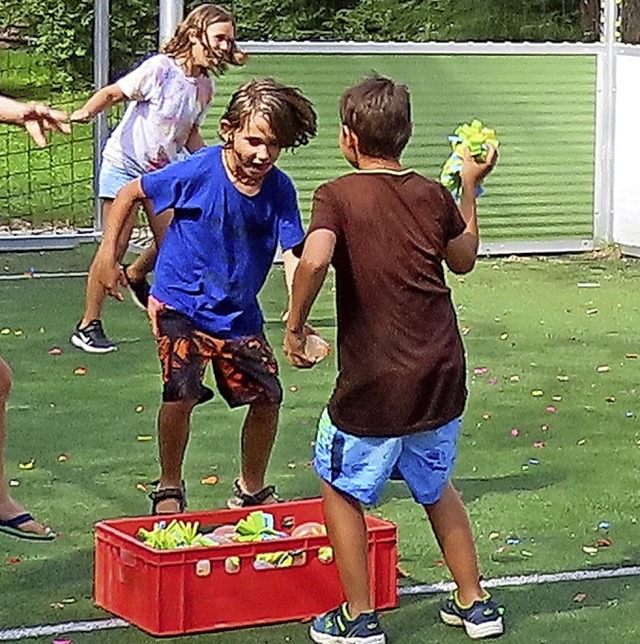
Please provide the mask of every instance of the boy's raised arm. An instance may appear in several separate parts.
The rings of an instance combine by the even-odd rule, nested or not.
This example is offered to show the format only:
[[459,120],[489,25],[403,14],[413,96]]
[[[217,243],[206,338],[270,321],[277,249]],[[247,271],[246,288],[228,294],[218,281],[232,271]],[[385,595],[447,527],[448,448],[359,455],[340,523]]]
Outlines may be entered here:
[[477,187],[482,181],[494,168],[498,158],[497,149],[491,145],[485,161],[479,161],[471,157],[469,150],[466,150],[461,173],[462,187],[462,194],[459,206],[463,218],[467,226],[463,233],[448,243],[446,249],[445,260],[448,267],[455,273],[468,273],[473,269],[477,255],[479,240],[476,201],[476,193]]
[[305,356],[305,327],[309,313],[325,279],[327,271],[332,259],[336,241],[335,233],[327,229],[317,229],[310,233],[305,241],[303,253],[294,274],[291,292],[290,305],[283,350],[291,365],[300,368],[308,368],[316,364]]

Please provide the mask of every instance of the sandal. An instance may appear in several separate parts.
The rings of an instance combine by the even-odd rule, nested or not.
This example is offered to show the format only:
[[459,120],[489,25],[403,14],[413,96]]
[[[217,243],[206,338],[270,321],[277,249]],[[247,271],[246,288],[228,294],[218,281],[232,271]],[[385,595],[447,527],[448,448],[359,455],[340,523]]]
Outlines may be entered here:
[[17,538],[22,539],[36,541],[51,541],[56,538],[56,534],[48,528],[42,533],[26,531],[20,527],[26,523],[35,521],[31,514],[25,512],[11,519],[4,520],[0,520],[0,533],[4,533]]
[[[276,493],[275,486],[270,485],[253,494],[248,493],[241,488],[240,483],[240,479],[234,480],[234,496],[227,501],[227,507],[233,509],[256,506],[267,505],[281,502]],[[268,499],[274,499],[271,501]]]
[[[183,480],[181,486],[182,487],[168,487],[154,490],[148,495],[152,502],[151,516],[166,514],[175,514],[175,512],[158,512],[157,507],[159,503],[165,500],[174,500],[178,501],[179,507],[179,513],[183,513],[186,509],[187,505],[186,492],[186,486]],[[158,485],[160,481],[154,481],[151,485]]]

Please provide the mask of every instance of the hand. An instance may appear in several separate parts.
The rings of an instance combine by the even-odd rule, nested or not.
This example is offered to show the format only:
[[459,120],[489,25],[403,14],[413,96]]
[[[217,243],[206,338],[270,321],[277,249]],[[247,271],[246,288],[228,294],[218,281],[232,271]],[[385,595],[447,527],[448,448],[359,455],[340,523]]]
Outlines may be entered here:
[[283,345],[283,351],[290,365],[297,368],[305,369],[313,367],[317,362],[310,360],[305,354],[306,338],[309,333],[308,328],[310,327],[306,327],[301,331],[296,331],[290,328],[286,329]]
[[91,121],[93,117],[85,108],[81,108],[76,110],[70,115],[69,120],[73,122],[87,123]]
[[153,296],[151,294],[148,299],[147,312],[150,322],[152,330],[154,337],[159,338],[158,321],[158,316],[161,311],[166,308],[165,304]]
[[70,134],[72,129],[68,123],[70,117],[65,111],[53,109],[46,105],[41,103],[32,102],[24,104],[24,108],[20,117],[20,121],[37,146],[41,148],[47,146],[47,132],[52,131]]
[[98,253],[91,269],[95,278],[102,286],[106,294],[111,297],[120,301],[124,299],[119,287],[127,287],[127,281],[121,266],[116,262],[110,262],[101,258]]
[[477,157],[472,157],[468,148],[465,151],[461,172],[461,179],[463,184],[471,184],[476,188],[494,168],[498,160],[498,150],[493,146],[489,144],[485,161]]

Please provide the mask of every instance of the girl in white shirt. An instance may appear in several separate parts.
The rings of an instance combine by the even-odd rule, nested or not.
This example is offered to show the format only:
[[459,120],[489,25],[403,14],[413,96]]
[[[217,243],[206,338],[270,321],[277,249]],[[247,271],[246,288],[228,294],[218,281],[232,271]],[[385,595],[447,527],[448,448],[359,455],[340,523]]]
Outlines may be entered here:
[[[87,122],[106,109],[125,100],[130,101],[123,118],[109,138],[104,148],[99,178],[99,196],[102,200],[103,220],[108,217],[112,201],[122,186],[145,173],[161,168],[186,152],[191,153],[205,146],[199,130],[214,95],[214,86],[209,70],[217,75],[224,73],[228,65],[242,65],[247,57],[235,43],[235,24],[230,13],[218,5],[204,4],[194,9],[178,26],[174,37],[162,48],[162,52],[147,59],[138,67],[115,83],[96,92],[83,107],[71,114],[71,121]],[[105,295],[103,287],[90,270],[86,290],[85,311],[71,338],[72,345],[91,353],[106,353],[118,347],[105,335],[100,316]],[[155,242],[129,266],[123,268],[123,279],[140,305],[145,309],[148,290],[146,276],[153,267],[157,253]],[[172,216],[170,210],[159,216],[148,216],[156,242],[160,242]],[[119,241],[120,257],[124,256],[136,218],[135,208],[130,214],[127,228]],[[148,203],[143,206],[148,215],[154,215]]]

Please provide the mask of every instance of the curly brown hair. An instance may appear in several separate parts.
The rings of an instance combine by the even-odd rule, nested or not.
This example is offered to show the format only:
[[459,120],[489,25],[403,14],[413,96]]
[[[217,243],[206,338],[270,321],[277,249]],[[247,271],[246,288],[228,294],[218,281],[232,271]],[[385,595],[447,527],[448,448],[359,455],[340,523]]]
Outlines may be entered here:
[[[190,12],[184,20],[180,22],[173,37],[161,48],[161,52],[175,58],[188,55],[192,47],[189,37],[190,31],[195,31],[197,36],[209,47],[206,32],[209,26],[216,23],[229,22],[235,25],[235,21],[231,13],[222,6],[214,4],[202,4]],[[229,50],[225,54],[223,59],[215,68],[214,73],[221,75],[227,70],[229,65],[240,66],[246,62],[248,55],[238,47],[234,39]]]
[[261,114],[269,123],[281,148],[295,148],[306,144],[317,134],[317,116],[312,104],[297,88],[286,86],[271,78],[262,78],[249,81],[238,89],[232,96],[226,111],[221,120],[228,122],[232,129],[238,130],[243,128],[248,118],[255,114]]

